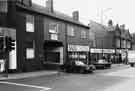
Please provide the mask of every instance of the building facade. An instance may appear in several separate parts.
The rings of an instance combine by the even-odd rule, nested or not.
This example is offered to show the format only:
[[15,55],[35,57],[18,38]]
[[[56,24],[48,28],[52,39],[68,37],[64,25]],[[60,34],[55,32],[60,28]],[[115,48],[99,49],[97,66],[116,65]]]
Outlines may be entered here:
[[121,26],[117,25],[116,26],[115,31],[114,35],[115,34],[114,38],[115,42],[114,44],[116,57],[117,60],[116,61],[120,60],[124,62],[127,61],[127,54],[128,50],[131,50],[132,48],[132,38],[131,34],[130,34],[128,29],[125,29],[125,25],[119,25]]
[[[7,68],[11,70],[22,71],[32,71],[44,69],[56,69],[59,65],[72,60],[77,60],[88,61],[89,43],[89,27],[79,22],[79,14],[77,11],[73,12],[73,17],[70,17],[62,13],[53,10],[53,0],[50,0],[46,1],[46,7],[43,7],[35,4],[30,0],[17,0],[13,1],[9,0],[6,1],[0,3],[6,4],[1,8],[3,8],[0,12],[0,26],[1,31],[8,31],[9,33],[6,32],[2,33],[5,37],[7,33],[8,35],[13,37],[16,41],[16,47],[13,53],[16,55],[12,56],[9,55],[9,68]],[[9,31],[11,30],[15,30],[13,32]],[[13,69],[12,67],[14,65]],[[11,66],[12,70],[10,67]]]
[[125,29],[123,25],[121,26],[118,25],[114,26],[109,26],[111,25],[105,26],[95,22],[91,21],[90,26],[91,32],[92,30],[95,34],[95,40],[96,46],[95,48],[91,48],[91,53],[93,58],[94,56],[93,60],[97,60],[101,58],[103,57],[101,56],[104,56],[114,63],[119,63],[123,61],[121,60],[125,61],[127,57],[127,51],[131,49],[131,39],[132,39],[130,34],[129,31],[130,30]]
[[135,33],[130,34],[132,35],[132,44],[131,47],[132,45],[132,50],[135,50]]

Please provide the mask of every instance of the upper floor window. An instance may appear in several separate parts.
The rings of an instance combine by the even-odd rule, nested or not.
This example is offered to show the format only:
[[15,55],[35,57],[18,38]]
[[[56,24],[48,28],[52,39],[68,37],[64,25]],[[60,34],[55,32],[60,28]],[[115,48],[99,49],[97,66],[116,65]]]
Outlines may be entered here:
[[59,24],[55,23],[50,23],[49,26],[50,39],[53,40],[58,40],[58,32],[59,28],[58,30]]
[[115,44],[117,48],[120,48],[120,39],[116,39],[116,44]]
[[121,48],[126,48],[126,40],[121,40]]
[[7,0],[1,0],[3,1],[0,0],[0,12],[7,13],[8,11],[8,4]]
[[34,16],[30,15],[26,15],[26,31],[29,32],[34,32]]
[[75,36],[75,31],[73,26],[68,26],[67,29],[67,35],[70,36]]
[[131,48],[131,45],[130,41],[127,41],[127,48]]
[[83,31],[82,29],[81,34],[81,38],[86,38],[86,31]]

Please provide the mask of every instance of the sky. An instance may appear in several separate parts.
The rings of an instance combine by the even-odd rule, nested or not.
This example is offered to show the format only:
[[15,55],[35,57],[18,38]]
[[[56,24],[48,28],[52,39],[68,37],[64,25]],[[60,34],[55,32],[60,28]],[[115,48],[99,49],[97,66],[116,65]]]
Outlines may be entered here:
[[[80,22],[81,20],[84,24],[88,24],[91,20],[96,22],[101,23],[105,25],[107,25],[108,20],[111,19],[113,20],[115,26],[118,22],[119,25],[125,24],[126,25],[126,29],[129,29],[130,33],[131,33],[135,32],[135,10],[134,12],[135,7],[134,0],[54,0],[54,9],[64,13],[71,16],[73,11],[79,10],[79,14]],[[48,1],[46,0],[33,0],[33,2],[43,6],[45,6],[45,1]],[[102,15],[102,19],[101,17]]]

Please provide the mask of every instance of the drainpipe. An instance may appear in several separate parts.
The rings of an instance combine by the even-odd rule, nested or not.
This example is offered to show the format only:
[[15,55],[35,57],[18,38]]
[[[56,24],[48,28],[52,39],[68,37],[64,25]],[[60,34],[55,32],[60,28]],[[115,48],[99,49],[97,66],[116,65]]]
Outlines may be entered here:
[[65,24],[65,55],[66,53],[65,58],[65,62],[64,63],[68,61],[68,44],[67,39],[68,35],[67,37],[67,30],[68,26],[69,25]]

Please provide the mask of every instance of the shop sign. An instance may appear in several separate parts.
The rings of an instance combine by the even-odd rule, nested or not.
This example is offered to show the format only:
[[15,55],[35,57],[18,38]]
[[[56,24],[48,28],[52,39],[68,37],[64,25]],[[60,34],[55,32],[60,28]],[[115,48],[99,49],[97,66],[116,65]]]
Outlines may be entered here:
[[119,49],[120,50],[116,50],[116,53],[121,53],[123,52]]
[[89,51],[89,46],[77,45],[68,45],[68,51]]
[[91,53],[115,53],[115,50],[113,49],[91,49]]
[[91,53],[102,53],[102,49],[91,49]]
[[122,49],[121,52],[123,53],[125,53],[129,50],[125,49]]
[[103,53],[115,53],[115,50],[111,49],[103,49]]

